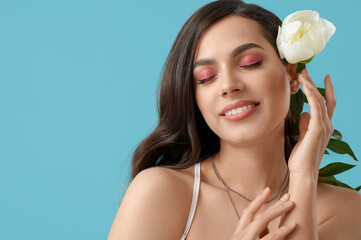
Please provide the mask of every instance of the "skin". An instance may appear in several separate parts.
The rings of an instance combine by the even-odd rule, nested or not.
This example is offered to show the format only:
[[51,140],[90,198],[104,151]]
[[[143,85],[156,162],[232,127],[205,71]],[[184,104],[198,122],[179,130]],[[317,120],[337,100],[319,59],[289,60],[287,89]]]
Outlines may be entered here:
[[[204,34],[199,43],[194,62],[204,59],[212,59],[211,63],[194,68],[196,102],[209,127],[220,137],[221,148],[215,159],[215,163],[225,182],[234,189],[253,200],[251,203],[231,193],[232,198],[241,217],[238,219],[223,186],[215,175],[209,159],[202,162],[200,193],[194,219],[187,239],[243,239],[361,239],[361,231],[359,227],[361,220],[361,196],[358,192],[317,182],[319,166],[325,148],[333,130],[331,121],[335,105],[333,89],[329,75],[325,77],[326,103],[317,90],[306,70],[296,75],[294,65],[283,65],[276,52],[263,36],[257,23],[251,20],[236,16],[229,16],[210,26]],[[125,195],[110,231],[108,239],[179,239],[184,230],[191,202],[194,177],[194,167],[181,170],[174,170],[162,167],[155,167],[143,171],[133,180]],[[284,156],[284,120],[289,108],[289,96],[297,92],[301,84],[311,107],[311,113],[303,113],[300,122],[300,140],[292,152],[287,167]],[[234,122],[226,121],[220,114],[223,108],[231,103],[244,99],[260,102],[258,109],[246,118]],[[279,192],[288,167],[290,171],[289,186],[283,200],[265,202]],[[230,53],[239,46],[248,43],[258,44],[262,48],[251,48],[230,58]],[[245,69],[244,62],[250,63],[250,57],[262,61],[261,65]],[[206,77],[215,76],[201,85],[199,81]]]

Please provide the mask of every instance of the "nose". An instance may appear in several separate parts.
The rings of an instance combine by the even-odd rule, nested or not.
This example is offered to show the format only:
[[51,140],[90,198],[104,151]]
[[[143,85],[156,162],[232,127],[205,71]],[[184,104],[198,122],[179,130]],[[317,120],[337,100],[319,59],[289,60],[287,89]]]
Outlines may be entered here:
[[221,89],[221,95],[224,96],[234,93],[239,92],[241,92],[245,90],[245,86],[244,83],[240,77],[235,71],[230,70],[225,72],[224,71],[221,82],[222,85],[220,89]]

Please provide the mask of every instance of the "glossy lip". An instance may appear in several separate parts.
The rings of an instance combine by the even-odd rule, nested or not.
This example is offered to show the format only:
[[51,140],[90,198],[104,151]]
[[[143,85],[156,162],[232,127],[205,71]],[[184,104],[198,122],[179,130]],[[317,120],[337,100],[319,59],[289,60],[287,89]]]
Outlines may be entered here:
[[[252,101],[248,100],[240,100],[240,101],[233,103],[230,104],[225,107],[220,113],[221,116],[225,116],[225,113],[233,109],[234,109],[245,106],[254,104],[257,107],[259,104],[259,102]],[[253,108],[252,108],[245,111],[246,113],[249,110],[255,109]],[[240,112],[239,114],[241,114]]]

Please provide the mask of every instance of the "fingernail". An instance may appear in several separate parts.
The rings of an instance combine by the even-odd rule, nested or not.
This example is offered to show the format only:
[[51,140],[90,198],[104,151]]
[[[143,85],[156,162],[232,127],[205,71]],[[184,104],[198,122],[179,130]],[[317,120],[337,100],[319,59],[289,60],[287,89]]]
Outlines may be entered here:
[[289,228],[294,228],[296,226],[296,222],[293,222],[287,226],[291,227]]
[[269,190],[271,189],[268,187],[266,187],[263,192],[264,193],[268,191]]
[[280,199],[282,200],[286,200],[288,198],[289,194],[287,193]]

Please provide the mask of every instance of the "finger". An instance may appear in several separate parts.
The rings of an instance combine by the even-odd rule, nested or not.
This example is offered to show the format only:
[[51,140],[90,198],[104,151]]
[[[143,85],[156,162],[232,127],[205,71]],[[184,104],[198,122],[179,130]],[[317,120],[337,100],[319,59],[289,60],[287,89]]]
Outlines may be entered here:
[[299,124],[299,141],[301,141],[304,137],[307,132],[309,124],[310,118],[310,113],[306,112],[305,112],[300,115]]
[[[303,88],[307,98],[310,106],[310,110],[311,116],[310,123],[313,121],[318,124],[322,125],[323,124],[322,117],[322,113],[321,107],[314,94],[309,88],[307,85],[304,85]],[[311,125],[310,126],[311,128]]]
[[290,197],[289,193],[285,193],[282,197],[281,199],[280,199],[275,203],[274,204],[272,207],[276,207],[281,205],[288,201],[289,201]]
[[317,88],[316,86],[309,75],[308,71],[305,67],[300,74],[299,77],[302,76],[304,77],[307,82]]
[[299,78],[300,80],[300,82],[304,84],[304,86],[308,87],[311,92],[313,93],[321,108],[322,119],[327,122],[328,117],[326,111],[326,109],[325,98],[321,95],[316,86],[309,75],[308,74],[307,70],[303,71]]
[[[320,93],[317,88],[312,81],[307,72],[307,70],[305,70],[300,77],[300,83],[301,81],[304,85],[304,89],[306,85],[306,89],[308,87],[311,91],[317,100],[321,110],[321,114],[322,118],[318,121],[314,121],[314,122],[318,122],[320,124],[317,128],[322,131],[327,131],[324,133],[326,133],[331,136],[333,132],[333,127],[331,121],[330,114],[329,116],[327,106],[325,100],[325,99]],[[332,108],[332,98],[333,100],[335,96],[331,97],[330,108],[331,114],[333,114],[334,106]],[[325,82],[325,86],[329,84],[330,82],[329,76],[327,77],[326,75]],[[311,108],[311,112],[312,111],[312,107],[310,104]],[[319,119],[315,119],[313,120],[317,120]],[[318,125],[313,125],[316,126]]]
[[334,91],[333,84],[332,84],[330,75],[327,75],[324,80],[325,88],[325,92],[326,102],[327,112],[330,119],[331,120],[333,116],[334,110],[336,106],[336,103]]
[[285,193],[282,197],[281,199],[280,199],[271,206],[270,208],[275,208],[281,206],[286,203],[286,202],[290,200],[290,195],[287,193]]
[[283,239],[295,229],[296,225],[297,224],[293,223],[289,225],[285,225],[272,232],[271,232],[268,234],[263,238],[260,240],[279,240]]
[[271,191],[269,187],[267,187],[264,191],[245,208],[242,213],[241,218],[237,226],[236,232],[239,231],[241,231],[247,227],[252,221],[255,215],[267,200],[269,198]]
[[[309,85],[304,85],[304,89],[311,108],[311,116],[309,129],[313,128],[311,129],[317,130],[318,133],[326,133],[328,134],[330,138],[333,132],[333,127],[331,121],[328,114],[327,115],[326,105],[324,101],[324,99],[317,89],[318,88],[310,87],[314,89],[315,90],[311,91],[310,90]],[[312,100],[315,99],[315,101]],[[306,94],[309,93],[308,95]]]
[[257,214],[251,224],[250,231],[251,236],[259,234],[260,230],[265,228],[271,221],[291,210],[294,206],[294,202],[290,201],[285,201],[282,205],[273,207],[270,208],[265,210],[264,212],[260,213]]

